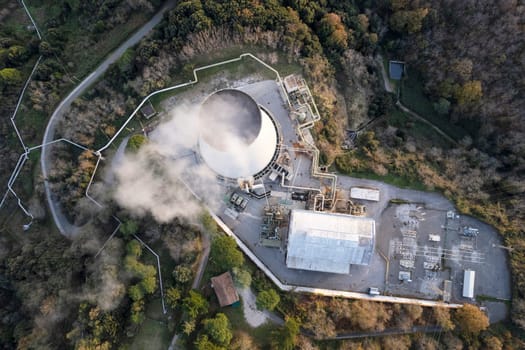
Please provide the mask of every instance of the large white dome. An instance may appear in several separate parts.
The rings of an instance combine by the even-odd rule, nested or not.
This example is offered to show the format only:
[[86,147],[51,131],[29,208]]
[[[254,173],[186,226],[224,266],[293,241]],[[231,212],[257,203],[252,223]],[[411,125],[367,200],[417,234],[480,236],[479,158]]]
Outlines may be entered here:
[[264,170],[274,157],[277,147],[278,136],[275,126],[269,114],[258,106],[256,102],[248,95],[242,91],[231,89],[225,89],[210,95],[202,104],[199,117],[200,127],[199,148],[201,157],[210,168],[218,174],[225,177],[235,179],[253,176]]

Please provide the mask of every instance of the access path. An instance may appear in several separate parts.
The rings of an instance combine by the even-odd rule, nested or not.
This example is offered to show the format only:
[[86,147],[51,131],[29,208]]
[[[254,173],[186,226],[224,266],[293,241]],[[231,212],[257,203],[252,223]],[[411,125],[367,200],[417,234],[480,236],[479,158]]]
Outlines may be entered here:
[[[154,16],[152,19],[145,24],[127,40],[107,57],[99,66],[71,91],[65,99],[63,99],[50,118],[45,131],[42,144],[48,144],[55,139],[56,128],[64,113],[75,99],[82,95],[109,67],[109,66],[117,61],[127,49],[135,45],[155,27],[162,19],[165,12],[173,8],[176,4],[176,0],[169,0],[165,4]],[[50,153],[47,147],[43,147],[41,155],[41,165],[44,178],[44,186],[49,208],[57,227],[62,235],[69,237],[73,236],[78,232],[78,227],[70,223],[62,211],[59,202],[53,197],[47,178],[51,168],[52,162],[50,158]]]

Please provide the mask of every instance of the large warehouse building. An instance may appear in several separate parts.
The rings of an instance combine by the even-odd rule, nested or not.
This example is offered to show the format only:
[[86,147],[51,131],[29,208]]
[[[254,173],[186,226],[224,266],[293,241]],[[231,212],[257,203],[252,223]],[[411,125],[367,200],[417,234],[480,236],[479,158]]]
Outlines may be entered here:
[[375,238],[375,223],[373,219],[342,214],[319,212],[304,210],[292,210],[290,218],[286,263],[288,268],[344,274],[350,273],[350,265],[368,265],[373,254]]

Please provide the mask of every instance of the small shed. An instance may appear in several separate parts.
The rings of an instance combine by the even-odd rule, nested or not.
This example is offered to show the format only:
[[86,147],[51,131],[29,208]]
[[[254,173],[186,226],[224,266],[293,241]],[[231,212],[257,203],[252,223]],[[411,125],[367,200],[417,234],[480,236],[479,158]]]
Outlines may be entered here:
[[404,72],[405,63],[400,61],[390,61],[389,64],[389,73],[390,79],[395,80],[401,80],[402,77]]
[[156,114],[156,111],[150,101],[148,99],[148,102],[144,104],[144,106],[139,110],[146,119],[150,119],[152,117]]
[[351,187],[350,190],[350,197],[353,199],[359,199],[373,201],[379,201],[380,199],[380,193],[379,189],[362,187]]
[[232,277],[229,271],[211,278],[212,288],[213,288],[218,299],[219,303],[221,307],[228,306],[236,303],[239,301],[239,297],[234,285]]
[[463,293],[463,297],[472,299],[473,297],[474,299],[474,291],[475,275],[475,271],[471,270],[465,270],[464,272]]

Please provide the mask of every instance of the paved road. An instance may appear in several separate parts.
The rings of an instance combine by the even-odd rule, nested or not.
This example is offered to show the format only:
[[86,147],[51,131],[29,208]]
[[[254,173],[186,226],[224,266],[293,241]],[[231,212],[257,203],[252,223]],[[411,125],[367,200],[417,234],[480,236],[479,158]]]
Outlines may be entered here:
[[[142,27],[119,47],[113,52],[65,98],[59,105],[54,112],[48,122],[43,139],[43,144],[47,144],[55,139],[56,128],[63,114],[69,107],[74,100],[84,93],[86,89],[98,79],[108,68],[113,63],[129,48],[137,43],[146,35],[162,20],[164,13],[175,6],[175,0],[168,0],[162,8],[155,14],[153,18]],[[70,223],[64,215],[58,202],[53,198],[47,178],[51,168],[51,164],[50,153],[46,147],[43,147],[41,157],[41,164],[44,180],[45,191],[48,205],[56,225],[62,235],[69,237],[75,236],[79,228]]]
[[200,259],[198,268],[191,288],[193,289],[197,289],[201,282],[203,276],[204,270],[207,264],[209,256],[210,250],[210,238],[208,233],[207,232],[203,232],[202,239],[203,251]]

